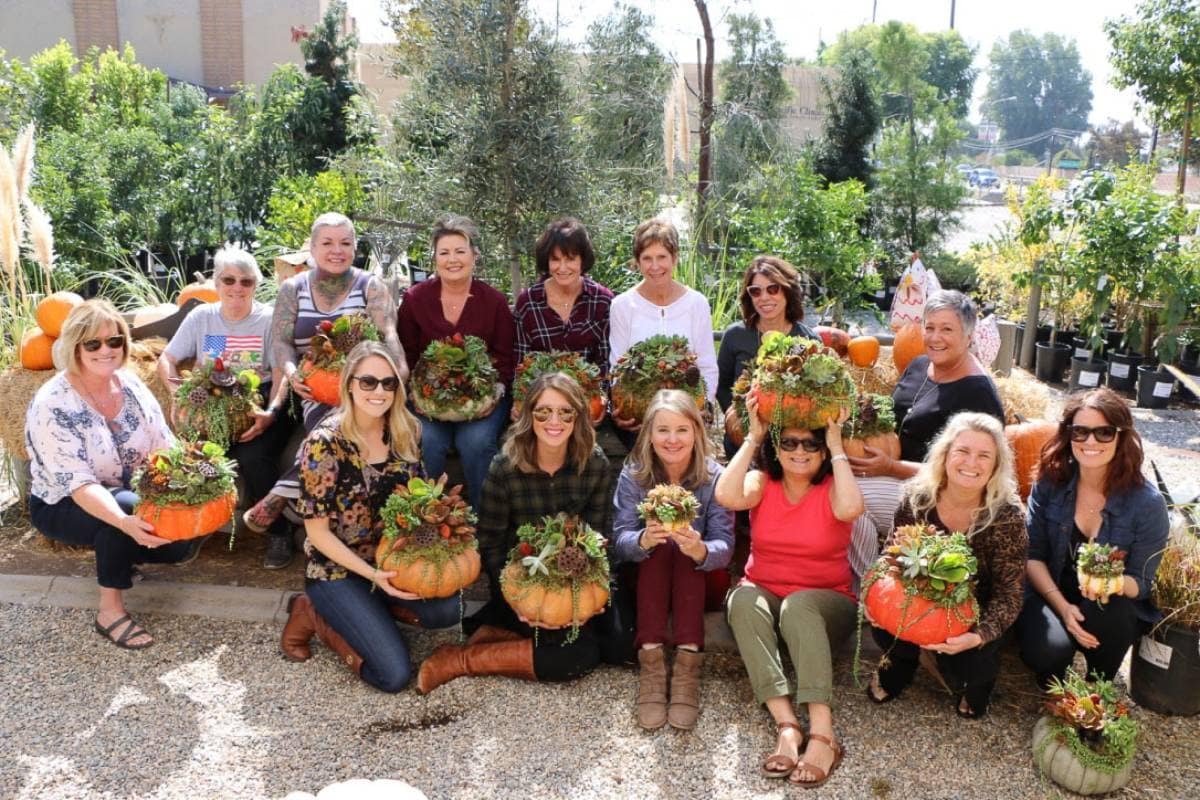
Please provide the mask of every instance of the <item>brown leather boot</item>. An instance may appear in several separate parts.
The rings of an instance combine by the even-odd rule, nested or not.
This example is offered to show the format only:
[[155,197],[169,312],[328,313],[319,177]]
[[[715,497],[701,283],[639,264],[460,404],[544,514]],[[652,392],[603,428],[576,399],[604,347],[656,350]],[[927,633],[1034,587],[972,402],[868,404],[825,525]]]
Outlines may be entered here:
[[357,676],[361,677],[361,671],[363,660],[350,646],[339,633],[335,630],[321,617],[312,609],[310,613],[315,624],[315,632],[318,638],[331,650],[335,653],[344,664]]
[[640,648],[638,652],[639,669],[637,707],[637,723],[646,730],[657,730],[667,722],[667,679],[664,647]]
[[287,659],[299,662],[307,661],[311,657],[310,640],[316,631],[311,602],[305,593],[292,596],[288,603],[289,617],[283,630],[280,643],[282,652]]
[[533,666],[533,639],[521,638],[515,641],[494,642],[464,646],[452,645],[440,645],[422,664],[417,677],[417,691],[421,694],[427,694],[437,687],[458,677],[496,675],[537,681]]
[[422,627],[416,612],[406,607],[394,605],[389,605],[389,614],[396,620],[404,624],[416,627]]
[[518,633],[501,627],[484,624],[480,626],[467,640],[467,645],[482,644],[509,641],[514,641],[524,638]]
[[704,654],[700,652],[676,648],[670,688],[670,702],[667,712],[667,720],[672,727],[682,730],[691,730],[696,726],[699,710],[699,700],[701,669]]

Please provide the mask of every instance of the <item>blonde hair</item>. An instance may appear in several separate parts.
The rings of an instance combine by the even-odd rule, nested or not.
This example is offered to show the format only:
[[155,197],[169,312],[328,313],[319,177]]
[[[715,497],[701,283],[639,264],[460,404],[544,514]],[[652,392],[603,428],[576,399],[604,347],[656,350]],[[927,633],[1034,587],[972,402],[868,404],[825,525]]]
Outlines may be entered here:
[[511,425],[502,447],[503,454],[515,468],[524,473],[534,473],[538,471],[537,458],[537,438],[533,428],[532,412],[542,395],[548,390],[555,390],[566,398],[571,409],[576,412],[574,427],[567,446],[567,461],[574,465],[579,474],[583,473],[595,447],[595,434],[591,424],[589,402],[578,382],[565,373],[555,372],[541,375],[534,380],[526,394],[524,402],[516,419]]
[[695,489],[709,480],[708,462],[711,457],[711,447],[700,412],[693,397],[680,390],[664,389],[655,394],[645,414],[642,427],[634,446],[625,462],[631,467],[633,479],[643,488],[648,489],[657,484],[668,482],[667,473],[654,452],[652,440],[652,430],[655,417],[660,411],[673,412],[688,419],[694,430],[694,441],[689,464],[680,484],[689,489]]
[[992,474],[985,487],[982,505],[974,513],[970,528],[966,533],[970,536],[990,526],[1006,508],[1019,502],[1011,452],[1001,423],[992,416],[975,412],[960,412],[952,417],[931,445],[925,460],[916,474],[903,485],[903,496],[917,516],[924,514],[936,506],[940,491],[947,485],[946,458],[957,437],[967,431],[983,433],[992,438],[996,451],[996,458]]
[[130,349],[130,331],[126,321],[109,301],[101,299],[92,299],[86,301],[72,310],[64,322],[61,333],[54,346],[59,357],[55,360],[65,364],[66,371],[72,374],[79,375],[81,371],[81,363],[79,357],[79,347],[85,341],[98,337],[100,330],[108,324],[115,325],[118,334],[125,337],[120,367],[124,367],[128,360]]
[[[344,436],[355,444],[361,454],[367,450],[365,439],[355,420],[353,402],[351,394],[351,380],[360,364],[370,356],[377,356],[386,361],[394,377],[399,377],[399,369],[393,356],[382,344],[372,341],[364,341],[356,345],[347,356],[340,378],[340,416],[339,429]],[[418,420],[407,408],[405,387],[402,382],[398,385],[386,419],[386,430],[389,436],[389,450],[407,463],[420,461],[419,442],[421,429]]]

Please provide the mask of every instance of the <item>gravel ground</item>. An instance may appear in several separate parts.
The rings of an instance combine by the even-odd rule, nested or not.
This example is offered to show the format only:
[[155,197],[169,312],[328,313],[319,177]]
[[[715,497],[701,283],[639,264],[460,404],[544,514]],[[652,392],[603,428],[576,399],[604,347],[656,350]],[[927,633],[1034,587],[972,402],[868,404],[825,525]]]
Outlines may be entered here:
[[[774,743],[765,712],[755,709],[741,664],[732,656],[712,655],[706,664],[700,726],[691,734],[641,732],[633,723],[634,672],[608,666],[571,685],[538,685],[497,678],[456,680],[424,699],[410,690],[388,697],[356,681],[324,647],[306,664],[290,664],[276,654],[276,629],[194,618],[145,616],[160,643],[146,653],[122,653],[91,633],[89,612],[2,606],[0,634],[8,644],[0,658],[0,680],[9,692],[0,725],[0,798],[280,798],[294,790],[310,791],[350,778],[396,778],[410,782],[433,798],[780,798],[797,792],[758,776],[759,764]],[[1060,796],[1039,780],[1031,765],[1029,739],[1039,703],[1031,681],[1010,650],[991,714],[984,722],[961,721],[952,714],[949,697],[924,673],[898,703],[874,707],[852,683],[848,652],[837,663],[836,724],[849,756],[826,787],[805,797],[1017,800]],[[1192,797],[1199,780],[1200,724],[1194,719],[1168,718],[1134,709],[1143,730],[1130,798]],[[448,634],[417,634],[412,644],[419,659]]]

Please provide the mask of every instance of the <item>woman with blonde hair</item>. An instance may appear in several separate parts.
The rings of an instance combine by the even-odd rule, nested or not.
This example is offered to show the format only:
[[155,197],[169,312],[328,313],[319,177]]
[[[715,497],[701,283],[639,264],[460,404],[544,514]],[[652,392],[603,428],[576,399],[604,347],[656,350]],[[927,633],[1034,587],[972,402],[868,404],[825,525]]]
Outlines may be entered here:
[[408,648],[392,618],[412,621],[426,628],[450,627],[460,616],[459,597],[424,600],[393,587],[389,580],[395,573],[376,568],[371,561],[383,530],[379,511],[397,486],[421,474],[419,445],[420,425],[406,407],[400,368],[386,347],[370,341],[360,343],[349,353],[341,377],[341,402],[338,411],[319,424],[307,437],[300,451],[301,511],[305,519],[307,568],[305,593],[293,597],[280,644],[286,657],[299,662],[310,658],[309,640],[314,633],[367,683],[389,693],[399,691],[408,683],[411,673]]
[[122,594],[131,587],[136,563],[174,563],[190,559],[202,540],[172,542],[154,535],[154,526],[132,514],[138,499],[131,486],[133,474],[153,451],[171,446],[175,440],[156,400],[141,380],[125,368],[130,344],[128,324],[108,301],[90,299],[69,313],[55,347],[67,367],[40,387],[26,413],[25,444],[30,456],[31,478],[29,507],[32,525],[52,540],[95,548],[99,603],[94,622],[95,631],[123,649],[145,649],[155,640],[128,615]]
[[[1001,424],[991,415],[964,411],[952,417],[930,447],[926,459],[915,476],[904,484],[901,503],[894,518],[895,528],[907,525],[932,525],[943,533],[964,532],[979,565],[974,589],[980,612],[973,629],[939,644],[924,646],[935,655],[942,675],[956,696],[956,712],[965,719],[985,715],[998,670],[999,648],[1004,635],[1021,611],[1027,536],[1024,517],[1016,490],[1012,456]],[[895,699],[912,681],[919,659],[920,647],[898,639],[878,627],[871,628],[875,639],[888,656],[887,665],[879,667],[866,693],[873,702],[884,703]],[[895,538],[894,530],[885,546]]]
[[[715,500],[714,489],[723,468],[711,456],[711,446],[694,399],[680,390],[662,390],[653,397],[636,442],[619,477],[615,496],[614,545],[617,560],[637,563],[637,631],[638,659],[640,664],[637,715],[639,726],[652,731],[666,724],[681,730],[692,730],[698,719],[700,678],[704,637],[705,573],[726,567],[732,553],[733,513]],[[690,490],[699,503],[699,515],[681,530],[668,530],[661,522],[640,520],[637,507],[658,484],[674,484]],[[664,648],[668,615],[671,619],[675,653],[669,689]]]

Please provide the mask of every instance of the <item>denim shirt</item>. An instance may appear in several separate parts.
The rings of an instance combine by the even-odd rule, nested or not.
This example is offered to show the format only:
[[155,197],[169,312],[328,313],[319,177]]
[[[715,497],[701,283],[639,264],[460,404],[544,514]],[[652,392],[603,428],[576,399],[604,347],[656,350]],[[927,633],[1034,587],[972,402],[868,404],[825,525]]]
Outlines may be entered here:
[[[1165,500],[1153,485],[1145,481],[1141,486],[1107,498],[1101,513],[1101,526],[1095,539],[1096,543],[1115,545],[1126,552],[1125,573],[1138,581],[1139,593],[1135,599],[1139,618],[1152,624],[1162,617],[1150,598],[1152,583],[1170,530]],[[1066,565],[1074,522],[1078,477],[1077,473],[1067,484],[1056,485],[1046,478],[1038,481],[1029,497],[1027,519],[1029,542],[1028,559],[1044,562],[1056,583]],[[1035,590],[1026,581],[1026,598]]]

